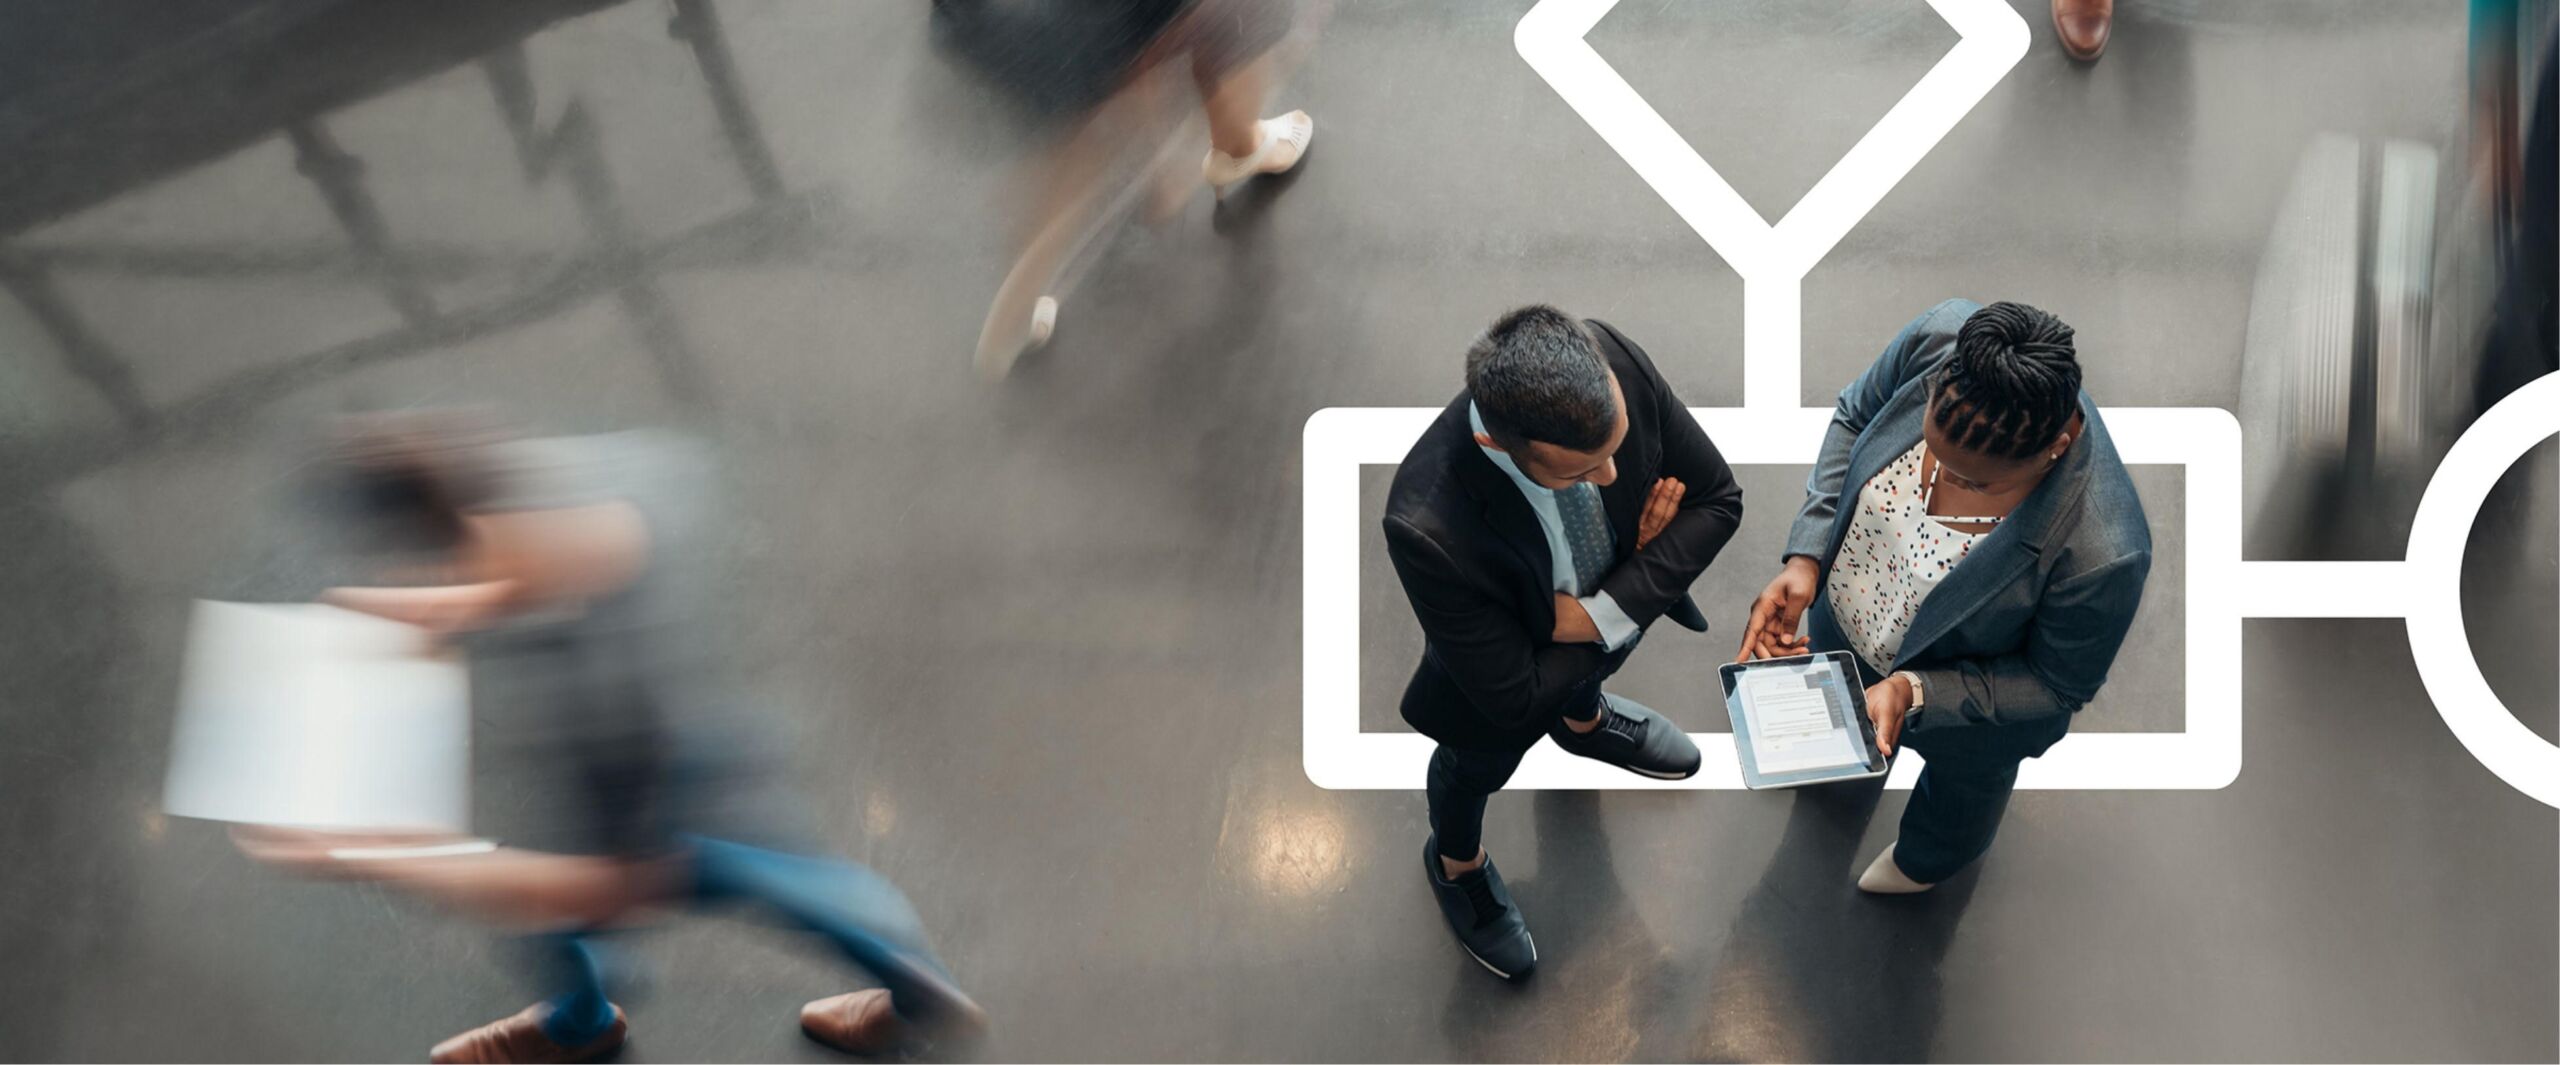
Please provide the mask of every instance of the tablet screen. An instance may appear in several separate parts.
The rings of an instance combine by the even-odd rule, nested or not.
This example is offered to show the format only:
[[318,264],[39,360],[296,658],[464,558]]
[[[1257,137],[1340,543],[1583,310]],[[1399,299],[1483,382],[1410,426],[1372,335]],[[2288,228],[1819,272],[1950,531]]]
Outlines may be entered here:
[[1760,773],[1770,775],[1836,768],[1863,767],[1867,764],[1861,727],[1855,719],[1845,679],[1835,658],[1818,656],[1805,660],[1766,663],[1739,670],[1733,684],[1747,720],[1753,762]]

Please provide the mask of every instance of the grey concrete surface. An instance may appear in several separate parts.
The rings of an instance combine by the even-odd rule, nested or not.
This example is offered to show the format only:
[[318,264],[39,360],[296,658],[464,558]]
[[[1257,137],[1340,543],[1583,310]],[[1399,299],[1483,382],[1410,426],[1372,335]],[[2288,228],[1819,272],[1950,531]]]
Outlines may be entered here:
[[[1533,982],[1503,987],[1454,948],[1412,863],[1425,822],[1419,793],[1321,791],[1300,769],[1300,617],[1299,430],[1320,407],[1441,405],[1455,391],[1463,342],[1503,308],[1534,299],[1609,319],[1646,344],[1691,405],[1739,402],[1739,281],[1515,55],[1521,1],[1346,0],[1279,106],[1310,109],[1319,131],[1301,174],[1111,238],[1068,304],[1056,341],[995,387],[972,379],[968,347],[1008,260],[1013,180],[1078,89],[1072,34],[974,40],[921,3],[719,2],[713,58],[668,34],[674,7],[641,2],[566,5],[44,4],[55,74],[0,82],[13,177],[0,194],[0,908],[0,1059],[398,1060],[529,1000],[501,936],[368,886],[287,881],[156,806],[188,599],[307,596],[324,579],[285,522],[285,491],[317,419],[354,407],[482,400],[557,430],[679,423],[717,442],[732,513],[718,563],[734,695],[784,716],[826,840],[909,890],[956,971],[996,1015],[993,1059],[2544,1060],[2560,1056],[2560,825],[2470,759],[2430,709],[2394,622],[2249,622],[2245,770],[2219,792],[2024,792],[1985,864],[1930,897],[1879,902],[1850,889],[1855,870],[1891,837],[1903,793],[1501,795],[1488,830],[1545,954]],[[2465,40],[2460,5],[2370,0],[2128,0],[2104,61],[2067,64],[2037,0],[2016,0],[2034,49],[1806,281],[1804,399],[1821,404],[1910,316],[1947,294],[2033,301],[2077,325],[2091,390],[2111,406],[2233,406],[2251,275],[2296,154],[2319,131],[2459,145]],[[1591,40],[1764,214],[1782,211],[1954,38],[1921,2],[1627,2]],[[731,921],[685,921],[643,938],[628,1060],[831,1060],[793,1028],[796,1005],[857,981],[806,943]],[[1718,635],[1650,640],[1628,682],[1693,728],[1718,727],[1695,688],[1770,568],[1800,470],[1747,469],[1746,530],[1699,586]],[[2486,576],[2473,633],[2518,711],[2547,732],[2553,704],[2551,584]],[[2158,732],[2182,721],[2176,591],[2161,584],[2090,729]],[[1363,722],[1383,731],[1418,637],[1380,566],[1365,568]],[[2517,511],[2481,535],[2523,537]]]

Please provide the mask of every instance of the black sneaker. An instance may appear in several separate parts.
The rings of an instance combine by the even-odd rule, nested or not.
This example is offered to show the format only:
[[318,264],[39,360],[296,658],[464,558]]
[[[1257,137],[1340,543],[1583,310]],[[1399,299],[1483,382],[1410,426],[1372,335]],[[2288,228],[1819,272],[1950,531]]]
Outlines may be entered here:
[[1490,858],[1478,869],[1445,880],[1435,836],[1427,837],[1424,857],[1428,878],[1444,917],[1464,950],[1484,967],[1505,979],[1517,979],[1527,976],[1536,963],[1536,950],[1520,913]]
[[1549,731],[1552,739],[1568,753],[1614,765],[1643,776],[1667,780],[1686,779],[1698,772],[1703,759],[1693,740],[1659,713],[1632,700],[1611,694],[1604,694],[1599,727],[1579,734],[1560,722]]

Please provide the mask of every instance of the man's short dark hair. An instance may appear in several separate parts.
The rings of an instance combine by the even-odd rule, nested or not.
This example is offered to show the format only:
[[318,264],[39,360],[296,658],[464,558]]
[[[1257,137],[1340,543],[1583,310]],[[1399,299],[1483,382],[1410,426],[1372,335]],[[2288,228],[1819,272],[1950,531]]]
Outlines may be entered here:
[[1489,434],[1506,451],[1520,452],[1532,440],[1579,452],[1593,452],[1607,444],[1618,416],[1611,374],[1589,327],[1550,305],[1533,305],[1510,311],[1494,323],[1467,351],[1466,385]]
[[485,453],[495,431],[468,415],[439,412],[358,415],[337,424],[309,487],[323,514],[342,523],[352,548],[362,554],[400,555],[441,554],[459,547],[464,539],[463,516],[490,496],[494,481]]

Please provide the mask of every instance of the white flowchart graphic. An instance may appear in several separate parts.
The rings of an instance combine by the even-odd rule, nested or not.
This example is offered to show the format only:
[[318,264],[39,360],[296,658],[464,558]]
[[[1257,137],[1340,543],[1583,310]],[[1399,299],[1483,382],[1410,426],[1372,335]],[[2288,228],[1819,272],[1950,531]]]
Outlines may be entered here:
[[[2503,708],[2470,654],[2459,601],[2461,558],[2469,529],[2495,480],[2521,455],[2560,428],[2560,374],[2512,394],[2463,435],[2427,486],[2403,562],[2251,562],[2241,559],[2240,424],[2223,408],[2107,408],[2102,412],[2126,463],[2183,465],[2185,473],[2186,719],[2181,733],[2075,733],[2020,768],[2020,789],[2211,789],[2228,785],[2242,769],[2241,622],[2244,617],[2405,617],[2417,666],[2437,710],[2465,748],[2501,779],[2543,803],[2560,808],[2560,748],[2544,742]],[[1831,409],[1801,406],[1801,281],[2027,52],[2029,28],[2003,0],[1926,0],[1961,40],[1772,227],[1584,40],[1618,0],[1542,0],[1515,28],[1519,54],[1744,279],[1744,406],[1691,409],[1731,464],[1810,464],[1817,454]],[[1374,516],[1360,513],[1360,467],[1398,463],[1436,414],[1437,408],[1324,408],[1309,418],[1304,431],[1304,765],[1311,780],[1327,789],[1419,789],[1433,741],[1414,733],[1364,733],[1359,727],[1359,547]],[[1684,782],[1648,781],[1543,744],[1531,751],[1508,787],[1534,789],[1742,788],[1730,734],[1696,732],[1705,769]],[[1887,786],[1909,788],[1922,760],[1911,751],[1898,758]]]

